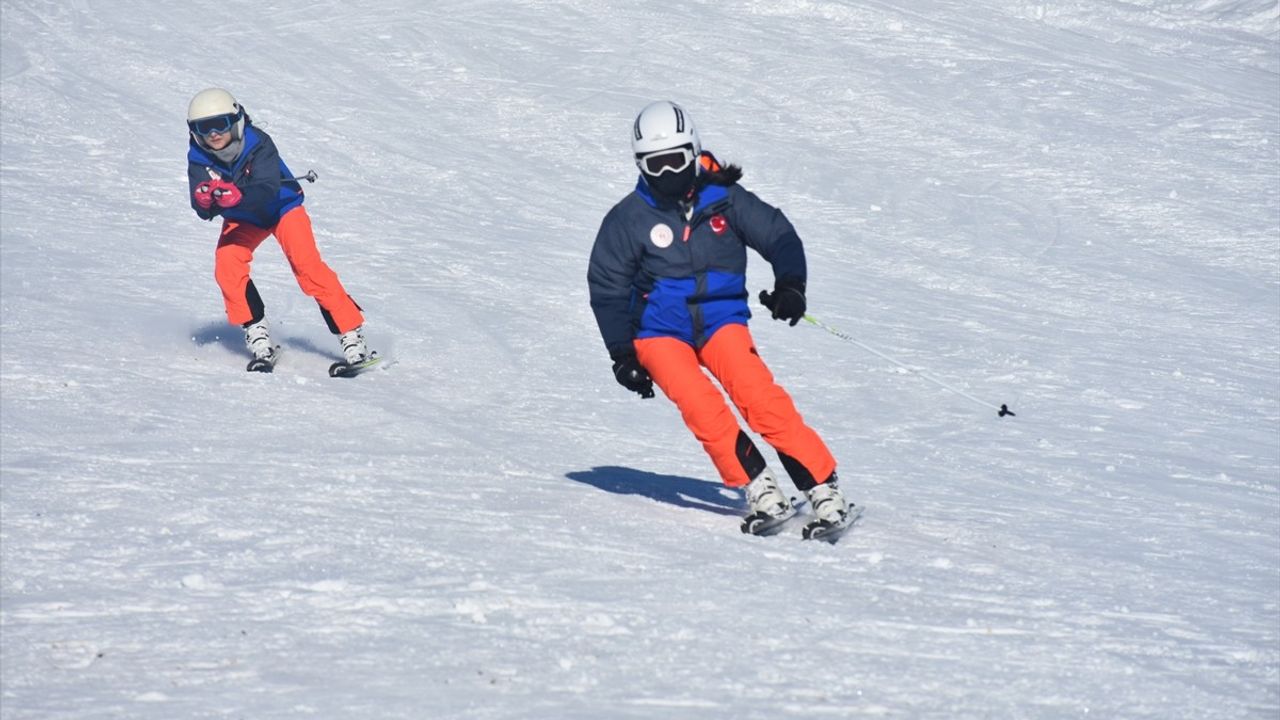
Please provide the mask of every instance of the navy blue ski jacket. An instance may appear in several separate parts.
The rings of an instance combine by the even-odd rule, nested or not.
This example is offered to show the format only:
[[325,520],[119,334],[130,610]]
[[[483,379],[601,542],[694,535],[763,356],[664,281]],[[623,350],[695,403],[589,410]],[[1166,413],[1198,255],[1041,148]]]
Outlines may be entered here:
[[[292,176],[269,136],[246,121],[242,149],[234,162],[229,166],[222,163],[209,151],[199,146],[194,139],[190,139],[188,157],[189,192],[192,207],[201,219],[210,220],[219,215],[227,220],[248,223],[265,228],[273,227],[285,213],[303,203],[303,190],[297,181],[283,181]],[[195,202],[193,193],[198,184],[210,180],[214,174],[236,184],[242,194],[241,202],[230,208],[223,209],[215,204],[208,209],[200,208]]]
[[807,279],[805,255],[800,237],[782,212],[738,185],[708,185],[700,189],[687,216],[678,205],[658,204],[641,177],[636,188],[607,213],[598,232],[589,260],[588,279],[590,302],[605,345],[611,356],[632,352],[632,341],[637,338],[674,337],[700,349],[720,327],[729,324],[746,324],[751,316],[746,286],[747,246],[753,249],[771,263],[775,278]]

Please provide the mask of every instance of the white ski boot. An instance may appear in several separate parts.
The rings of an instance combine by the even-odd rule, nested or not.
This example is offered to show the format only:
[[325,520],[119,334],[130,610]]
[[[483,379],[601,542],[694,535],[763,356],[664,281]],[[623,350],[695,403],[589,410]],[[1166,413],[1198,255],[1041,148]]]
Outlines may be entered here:
[[741,522],[742,533],[757,535],[769,535],[778,532],[786,522],[796,514],[795,508],[782,491],[770,471],[766,468],[748,483],[745,489],[746,497],[750,512]]
[[278,357],[277,348],[272,343],[267,325],[265,320],[261,320],[244,327],[246,345],[253,358],[247,366],[247,371],[271,372]]
[[341,348],[347,364],[352,366],[360,364],[369,359],[372,354],[369,350],[362,332],[362,326],[342,334],[340,338]]
[[363,327],[358,327],[341,335],[340,340],[344,361],[333,363],[328,370],[331,377],[352,377],[376,365],[381,359],[376,352],[369,349],[363,335]]
[[815,519],[809,522],[802,532],[803,539],[822,539],[833,542],[861,515],[861,508],[847,502],[837,484],[837,480],[834,474],[831,478],[806,492]]

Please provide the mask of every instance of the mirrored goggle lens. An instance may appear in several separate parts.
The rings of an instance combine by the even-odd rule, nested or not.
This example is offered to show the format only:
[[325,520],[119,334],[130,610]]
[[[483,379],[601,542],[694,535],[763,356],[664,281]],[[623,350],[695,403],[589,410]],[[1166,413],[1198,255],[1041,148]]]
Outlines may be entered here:
[[189,124],[193,131],[202,136],[206,136],[213,133],[223,134],[227,133],[239,118],[238,114],[226,114],[208,118],[204,118],[190,122]]
[[688,147],[684,147],[671,150],[665,150],[640,156],[641,168],[649,175],[658,176],[666,172],[673,172],[678,173],[682,171],[692,162],[694,158],[692,149]]

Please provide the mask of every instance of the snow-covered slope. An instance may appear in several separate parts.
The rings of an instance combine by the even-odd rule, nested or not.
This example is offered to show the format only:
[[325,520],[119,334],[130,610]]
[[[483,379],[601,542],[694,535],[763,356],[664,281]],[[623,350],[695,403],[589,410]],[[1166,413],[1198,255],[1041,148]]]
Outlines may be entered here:
[[[1280,13],[1274,0],[1132,1],[690,2],[669,9],[598,1],[297,3],[5,2],[0,9],[0,717],[25,718],[1274,718],[1280,711]],[[745,185],[786,211],[807,242],[812,316],[844,336],[757,318],[752,329],[766,359],[837,455],[845,488],[868,509],[860,527],[836,547],[740,536],[741,498],[718,487],[711,467],[667,400],[642,401],[615,385],[586,300],[585,261],[600,218],[635,182],[626,132],[640,106],[665,97],[686,105],[711,150],[746,167]],[[210,84],[231,87],[297,171],[317,170],[307,201],[324,255],[368,313],[370,339],[396,363],[352,382],[324,377],[338,347],[270,242],[253,269],[286,356],[273,376],[247,376],[240,334],[225,325],[211,267],[216,227],[197,220],[186,205],[184,109],[191,95]],[[751,287],[769,287],[768,265],[755,258]]]

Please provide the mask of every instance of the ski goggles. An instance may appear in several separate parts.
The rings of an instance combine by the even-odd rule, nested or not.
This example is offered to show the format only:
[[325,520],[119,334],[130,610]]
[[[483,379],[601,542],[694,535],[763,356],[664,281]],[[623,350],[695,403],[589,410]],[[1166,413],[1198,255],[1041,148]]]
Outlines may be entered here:
[[188,123],[192,131],[201,136],[207,136],[211,134],[227,134],[243,115],[239,112],[198,119]]
[[648,175],[656,177],[669,172],[676,173],[684,171],[696,158],[692,146],[687,145],[677,148],[636,155],[636,159],[642,171]]

